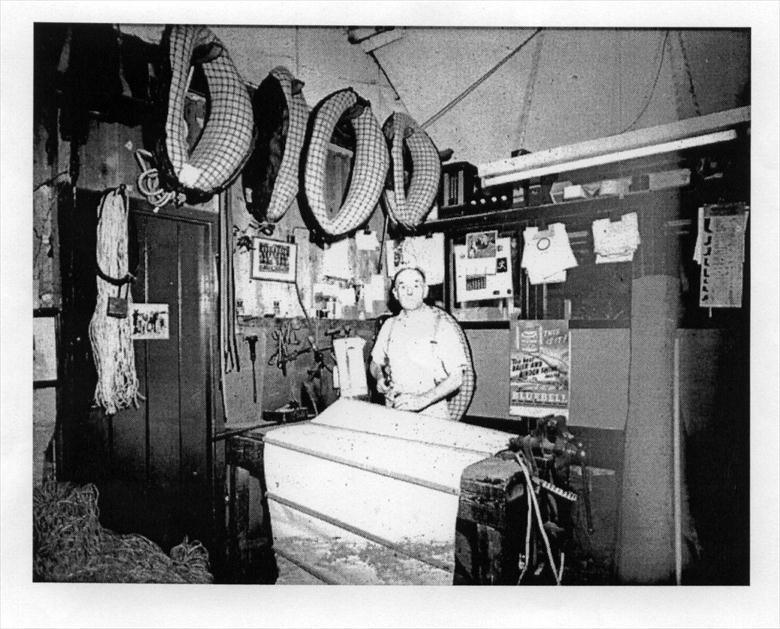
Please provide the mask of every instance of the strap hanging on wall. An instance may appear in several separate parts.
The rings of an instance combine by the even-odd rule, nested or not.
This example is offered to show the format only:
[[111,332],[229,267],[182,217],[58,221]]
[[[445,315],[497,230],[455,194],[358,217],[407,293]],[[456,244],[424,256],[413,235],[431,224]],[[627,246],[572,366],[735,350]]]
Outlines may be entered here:
[[[319,226],[326,234],[337,236],[345,234],[358,228],[369,219],[379,200],[389,165],[389,158],[385,140],[369,103],[350,88],[334,92],[319,103],[309,121],[308,146],[305,157],[304,186],[308,206]],[[329,216],[325,200],[326,172],[326,161],[329,143],[342,116],[347,118],[355,131],[356,139],[355,155],[350,184],[345,200],[334,216]]]

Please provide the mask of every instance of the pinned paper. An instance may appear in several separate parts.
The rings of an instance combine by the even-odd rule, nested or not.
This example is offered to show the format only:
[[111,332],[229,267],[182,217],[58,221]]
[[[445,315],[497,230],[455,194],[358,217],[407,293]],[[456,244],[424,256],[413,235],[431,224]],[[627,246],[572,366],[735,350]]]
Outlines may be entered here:
[[366,232],[364,231],[358,231],[355,235],[355,240],[357,251],[375,251],[379,249],[380,245],[375,232],[371,231]]
[[373,275],[368,283],[363,286],[365,309],[367,314],[372,314],[374,310],[374,305],[376,302],[385,303],[387,299],[387,290],[385,277],[381,275]]
[[410,266],[418,267],[424,270],[428,285],[434,285],[443,283],[444,277],[444,234],[436,233],[429,236],[411,237],[398,241],[390,241],[387,250],[387,271],[389,277],[393,277],[399,269]]
[[638,218],[636,212],[624,214],[619,221],[612,222],[607,218],[594,221],[592,227],[594,242],[594,249],[597,264],[632,261],[634,253],[640,243],[640,239],[638,227]]
[[565,281],[566,277],[565,273],[566,269],[579,266],[572,252],[564,223],[554,223],[544,232],[535,227],[526,227],[523,233],[524,241],[524,251],[521,266],[526,269],[531,284],[555,283]]
[[355,397],[366,396],[368,392],[364,354],[365,339],[359,337],[333,339],[333,347],[339,374],[339,386],[341,390],[341,397]]
[[348,280],[352,279],[352,272],[349,261],[349,249],[350,241],[346,238],[335,242],[326,247],[323,252],[321,274],[326,277]]

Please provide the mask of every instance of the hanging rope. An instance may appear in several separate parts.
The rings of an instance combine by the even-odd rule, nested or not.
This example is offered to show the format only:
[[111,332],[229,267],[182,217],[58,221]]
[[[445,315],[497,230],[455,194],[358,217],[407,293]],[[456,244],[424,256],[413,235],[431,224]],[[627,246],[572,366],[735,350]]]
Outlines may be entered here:
[[131,406],[136,407],[143,397],[138,391],[138,383],[135,366],[131,318],[109,316],[109,298],[120,296],[125,290],[128,307],[133,301],[128,287],[132,277],[129,273],[128,256],[128,203],[124,186],[106,193],[99,204],[96,249],[97,275],[97,297],[95,310],[89,325],[89,334],[98,377],[94,398],[95,404],[103,408],[110,415]]
[[138,149],[135,153],[136,160],[141,170],[141,174],[137,177],[137,185],[139,192],[145,196],[150,204],[154,206],[155,213],[162,207],[173,201],[177,206],[182,204],[183,198],[174,191],[165,191],[161,188],[161,184],[158,169],[153,166],[153,157],[151,153],[142,149]]
[[491,76],[501,67],[523,48],[530,41],[544,29],[538,27],[530,36],[501,60],[486,73],[474,82],[461,93],[436,113],[420,125],[423,129],[428,127],[453,108]]

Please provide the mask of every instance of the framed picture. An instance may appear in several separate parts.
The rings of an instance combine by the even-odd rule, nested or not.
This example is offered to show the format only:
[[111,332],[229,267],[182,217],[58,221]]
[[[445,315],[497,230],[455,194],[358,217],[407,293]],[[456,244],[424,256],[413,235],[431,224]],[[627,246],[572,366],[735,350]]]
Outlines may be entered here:
[[54,387],[58,385],[58,351],[59,329],[59,311],[51,308],[33,310],[33,388]]
[[253,238],[251,273],[251,279],[267,280],[287,282],[295,282],[296,276],[296,245],[281,241],[258,237]]
[[132,325],[132,336],[133,340],[164,340],[169,338],[169,313],[168,304],[133,303],[131,306],[130,316]]

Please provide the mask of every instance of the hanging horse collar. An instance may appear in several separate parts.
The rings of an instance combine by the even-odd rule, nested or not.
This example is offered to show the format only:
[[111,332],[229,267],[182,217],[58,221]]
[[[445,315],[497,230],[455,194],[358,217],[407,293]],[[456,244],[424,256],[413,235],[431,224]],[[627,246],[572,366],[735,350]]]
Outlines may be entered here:
[[[156,172],[145,172],[139,180],[139,185],[153,203],[159,207],[173,200],[182,201],[176,195],[184,195],[189,203],[201,203],[227,187],[238,175],[251,153],[255,131],[249,92],[223,45],[210,29],[202,26],[168,26],[165,32],[162,45],[165,52],[161,70],[162,99],[158,138],[155,152]],[[201,136],[190,152],[187,141],[188,128],[183,115],[190,78],[195,65],[201,68],[208,84],[210,112]]]
[[[424,130],[409,116],[401,112],[394,112],[383,125],[383,131],[390,145],[391,155],[392,185],[385,189],[383,197],[388,215],[394,222],[412,231],[422,223],[432,207],[438,191],[441,169],[440,156],[433,142]],[[406,180],[408,170],[404,162],[405,148],[411,156],[411,176],[407,187]]]
[[[351,88],[335,92],[321,101],[310,119],[308,148],[305,160],[304,187],[309,209],[320,227],[327,235],[338,236],[357,229],[369,219],[379,200],[389,164],[386,144],[369,102],[361,98]],[[348,119],[355,132],[356,142],[354,163],[349,187],[344,202],[333,217],[329,216],[325,201],[326,169],[328,146],[337,124],[343,115]]]

